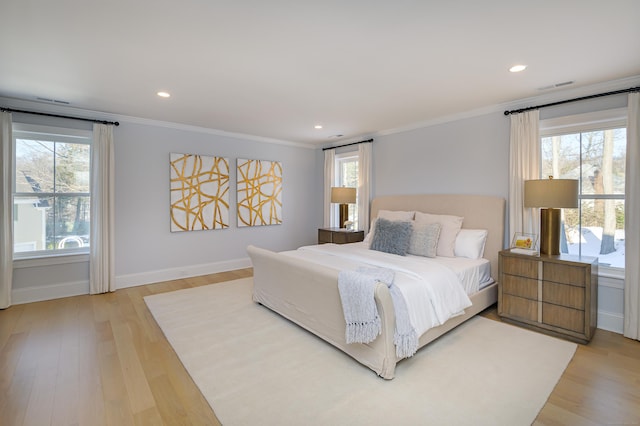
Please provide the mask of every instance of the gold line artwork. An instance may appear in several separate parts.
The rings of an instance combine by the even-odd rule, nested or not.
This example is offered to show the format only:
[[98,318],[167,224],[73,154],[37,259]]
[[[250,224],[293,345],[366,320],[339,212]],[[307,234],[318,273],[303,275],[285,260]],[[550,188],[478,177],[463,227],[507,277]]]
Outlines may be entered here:
[[217,229],[227,228],[229,224],[229,162],[227,158],[186,154],[170,153],[171,176],[170,180],[171,218],[171,232]]
[[280,162],[261,160],[237,159],[237,203],[238,227],[282,224],[282,166]]

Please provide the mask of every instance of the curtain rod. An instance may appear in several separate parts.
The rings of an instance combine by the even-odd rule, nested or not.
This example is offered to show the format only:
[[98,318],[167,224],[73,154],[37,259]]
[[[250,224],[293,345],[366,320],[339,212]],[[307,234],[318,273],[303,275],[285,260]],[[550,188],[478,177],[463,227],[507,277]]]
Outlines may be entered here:
[[85,121],[109,125],[119,126],[119,122],[115,122],[103,120],[87,118],[70,116],[54,114],[50,113],[38,112],[25,110],[15,109],[4,107],[0,107],[0,111],[7,112],[13,112],[44,116],[76,120],[81,121]]
[[507,116],[511,114],[516,114],[532,110],[574,102],[607,96],[640,91],[640,86],[636,87],[614,91],[591,95],[576,98],[567,100],[550,103],[541,105],[524,108],[515,110],[504,111],[504,115]]
[[369,140],[364,140],[362,141],[345,144],[337,146],[334,146],[322,148],[323,151],[331,149],[335,149],[344,147],[349,146],[355,145],[363,143],[371,143],[375,140],[371,139],[367,139]]

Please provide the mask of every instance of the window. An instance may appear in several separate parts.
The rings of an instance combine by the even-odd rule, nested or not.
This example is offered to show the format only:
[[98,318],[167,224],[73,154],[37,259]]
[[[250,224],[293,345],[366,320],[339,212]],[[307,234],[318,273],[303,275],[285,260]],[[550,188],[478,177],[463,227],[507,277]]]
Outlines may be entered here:
[[598,257],[600,266],[618,268],[624,268],[625,238],[624,232],[625,208],[626,120],[626,110],[612,110],[608,111],[541,121],[541,179],[551,175],[556,178],[579,179],[579,209],[563,209],[564,231],[560,252]]
[[39,126],[24,125],[16,123],[13,127],[14,155],[14,188],[13,192],[14,212],[14,258],[21,258],[53,254],[74,253],[87,253],[90,242],[90,167],[92,132]]
[[[358,151],[339,154],[336,154],[335,159],[335,178],[336,186],[345,187],[351,187],[358,188]],[[349,213],[348,220],[354,223],[354,229],[360,229],[358,225],[358,208],[357,204],[349,204]]]

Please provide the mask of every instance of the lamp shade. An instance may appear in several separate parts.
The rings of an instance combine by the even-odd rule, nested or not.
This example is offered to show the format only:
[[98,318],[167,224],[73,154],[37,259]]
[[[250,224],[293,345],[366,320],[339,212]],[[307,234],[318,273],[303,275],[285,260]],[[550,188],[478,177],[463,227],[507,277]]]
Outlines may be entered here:
[[579,181],[572,179],[550,179],[530,180],[524,182],[524,207],[561,208],[578,208],[578,187]]
[[342,187],[331,187],[331,202],[341,204],[352,204],[356,202],[356,188]]

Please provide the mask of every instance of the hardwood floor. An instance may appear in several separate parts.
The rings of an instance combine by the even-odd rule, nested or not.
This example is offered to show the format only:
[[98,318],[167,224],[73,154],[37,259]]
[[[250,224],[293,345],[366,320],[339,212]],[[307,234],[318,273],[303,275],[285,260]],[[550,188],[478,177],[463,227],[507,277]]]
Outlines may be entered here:
[[[114,293],[94,296],[82,296],[14,306],[0,312],[0,426],[24,425],[220,425],[214,413],[185,370],[146,307],[143,296],[251,276],[251,269],[234,271],[119,290]],[[586,346],[579,345],[577,352],[536,420],[535,425],[601,425],[640,424],[640,342],[598,329],[592,342]],[[497,320],[496,308],[490,308],[481,315]]]

